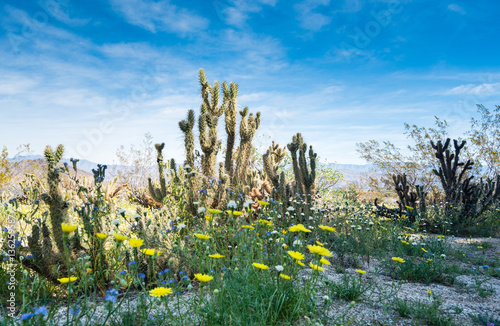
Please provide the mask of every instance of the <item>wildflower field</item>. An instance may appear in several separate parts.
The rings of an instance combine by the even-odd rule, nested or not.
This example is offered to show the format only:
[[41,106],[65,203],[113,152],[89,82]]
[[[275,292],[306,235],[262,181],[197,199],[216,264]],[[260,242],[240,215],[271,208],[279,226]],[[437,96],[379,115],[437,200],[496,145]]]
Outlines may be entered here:
[[[423,186],[411,187],[405,175],[394,175],[394,195],[398,199],[396,207],[360,199],[355,190],[343,189],[321,193],[317,183],[317,154],[298,133],[285,148],[273,143],[264,154],[255,156],[252,141],[261,119],[260,113],[253,114],[246,108],[237,112],[238,86],[234,83],[210,84],[200,70],[202,105],[197,121],[193,109],[179,125],[184,137],[186,160],[181,164],[162,158],[169,145],[156,144],[159,179],[147,182],[140,190],[114,191],[106,178],[107,166],[101,165],[93,171],[93,181],[79,177],[78,160],[69,165],[61,163],[65,147],[45,148],[46,170],[43,178],[27,177],[22,183],[22,195],[12,198],[5,194],[0,209],[2,256],[0,275],[0,325],[500,325],[500,243],[498,237],[500,221],[500,178],[473,183],[469,177],[471,163],[462,162],[459,154],[463,144],[446,140],[431,142],[435,153],[436,174],[442,182],[434,185],[433,194]],[[225,119],[226,142],[222,162],[219,155],[218,121],[223,114]],[[195,124],[199,131],[196,137],[193,131]]]

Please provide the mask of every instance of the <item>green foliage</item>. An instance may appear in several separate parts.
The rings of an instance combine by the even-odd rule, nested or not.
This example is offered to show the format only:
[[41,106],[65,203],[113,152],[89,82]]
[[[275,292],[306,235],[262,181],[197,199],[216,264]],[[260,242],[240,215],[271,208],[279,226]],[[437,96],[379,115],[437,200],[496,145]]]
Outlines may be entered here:
[[9,161],[7,160],[8,156],[8,152],[6,147],[4,146],[1,154],[0,155],[0,189],[2,189],[10,180],[12,176],[11,171],[9,165]]
[[451,326],[456,325],[451,316],[440,309],[442,302],[441,298],[432,295],[432,302],[428,303],[421,301],[414,302],[397,298],[394,301],[394,307],[401,317],[406,318],[411,317],[424,325],[447,326]]

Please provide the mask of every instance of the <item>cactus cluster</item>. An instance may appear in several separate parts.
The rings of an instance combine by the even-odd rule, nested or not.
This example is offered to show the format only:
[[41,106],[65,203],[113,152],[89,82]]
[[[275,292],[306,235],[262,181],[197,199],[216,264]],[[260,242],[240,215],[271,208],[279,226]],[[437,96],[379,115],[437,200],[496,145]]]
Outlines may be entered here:
[[[284,173],[278,173],[277,166],[285,156],[285,148],[281,149],[273,143],[268,153],[264,154],[264,167],[261,171],[254,167],[252,159],[253,148],[252,143],[261,121],[261,113],[251,114],[247,106],[238,111],[238,85],[233,82],[229,83],[223,82],[221,88],[219,82],[209,83],[202,68],[199,73],[202,101],[199,115],[197,120],[193,110],[189,110],[186,119],[179,122],[179,127],[183,134],[186,156],[184,163],[185,178],[183,178],[187,191],[184,199],[194,216],[197,212],[195,204],[202,202],[212,208],[223,208],[228,198],[228,189],[237,193],[244,193],[254,198],[261,198],[264,193],[270,194],[274,191],[286,206],[295,193],[301,195],[310,205],[314,192],[317,154],[305,144],[300,133],[293,137],[292,143],[287,146],[291,153],[294,172],[294,183],[287,182]],[[149,192],[156,202],[161,202],[167,196],[168,190],[164,175],[162,150],[164,144],[156,144],[161,187],[154,187],[150,179],[149,184]],[[220,163],[217,174],[216,167],[216,158],[221,144],[218,138],[218,128],[219,118],[224,114],[225,130],[227,135],[224,161]],[[198,126],[200,155],[195,148],[195,137],[193,131],[196,122]],[[239,143],[236,142],[239,134]]]

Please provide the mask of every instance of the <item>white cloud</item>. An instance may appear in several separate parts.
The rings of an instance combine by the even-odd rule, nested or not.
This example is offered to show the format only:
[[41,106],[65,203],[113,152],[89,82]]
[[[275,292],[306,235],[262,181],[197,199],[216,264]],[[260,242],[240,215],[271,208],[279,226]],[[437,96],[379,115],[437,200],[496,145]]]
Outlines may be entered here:
[[456,4],[452,4],[448,5],[447,9],[461,14],[464,15],[466,14],[466,11],[460,6]]
[[139,26],[154,33],[158,31],[171,32],[179,34],[196,33],[201,31],[208,27],[209,21],[185,8],[181,8],[175,5],[171,4],[166,0],[156,2],[152,2],[143,0],[111,0],[112,5],[118,12],[122,14],[129,23]]
[[237,0],[232,0],[232,6],[225,6],[225,4],[220,4],[216,5],[216,10],[221,11],[223,17],[226,23],[233,26],[240,27],[244,26],[249,18],[250,14],[261,12],[263,5],[266,5],[274,7],[277,1],[278,0],[259,0],[255,1]]
[[500,94],[500,83],[483,83],[481,84],[469,84],[461,85],[446,91],[442,94],[447,95],[467,95],[488,96]]
[[299,21],[301,27],[307,30],[313,31],[317,31],[331,22],[331,17],[326,16],[326,15],[319,13],[313,11],[319,7],[326,6],[330,5],[330,0],[306,0],[293,6],[298,16],[297,18]]

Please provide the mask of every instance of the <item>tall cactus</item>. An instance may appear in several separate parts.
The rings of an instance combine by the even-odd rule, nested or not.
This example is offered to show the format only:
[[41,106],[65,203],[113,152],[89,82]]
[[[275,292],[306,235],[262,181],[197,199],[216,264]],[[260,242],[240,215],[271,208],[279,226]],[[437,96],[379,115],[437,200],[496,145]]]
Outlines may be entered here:
[[164,149],[165,143],[160,143],[162,144],[156,143],[155,147],[157,151],[157,158],[158,168],[159,174],[160,188],[156,188],[153,184],[151,178],[148,178],[148,182],[149,186],[148,188],[151,196],[156,202],[162,203],[164,198],[168,195],[164,171],[164,165],[162,151]]
[[238,84],[231,82],[230,86],[228,87],[226,82],[223,82],[223,93],[227,103],[224,114],[225,114],[225,128],[227,135],[225,166],[226,171],[229,175],[230,178],[232,178],[234,172],[233,153],[235,142],[236,129],[237,119],[237,106]]
[[238,152],[237,159],[236,173],[233,177],[242,181],[245,178],[244,173],[245,169],[247,169],[249,165],[252,148],[252,141],[255,134],[260,124],[260,112],[257,112],[255,119],[251,112],[247,120],[248,111],[248,107],[246,107],[240,111],[241,118],[240,125],[240,144]]
[[49,186],[49,192],[41,195],[42,200],[49,205],[49,209],[51,221],[53,237],[60,252],[64,252],[63,233],[61,225],[65,220],[66,213],[69,206],[69,203],[64,200],[62,192],[60,188],[60,178],[59,169],[57,165],[62,158],[64,151],[63,145],[58,145],[55,151],[49,146],[45,147],[44,155],[48,163],[47,174]]
[[215,170],[216,158],[219,148],[217,130],[218,121],[220,116],[224,113],[225,99],[219,107],[219,83],[216,81],[212,87],[207,80],[203,69],[200,69],[199,76],[199,80],[201,87],[202,102],[200,111],[201,113],[198,121],[200,145],[203,152],[202,159],[202,169],[204,176],[211,177],[215,176]]
[[303,184],[306,196],[306,202],[311,203],[312,201],[312,196],[314,191],[316,171],[316,165],[317,153],[314,152],[312,146],[310,146],[308,154],[309,158],[309,169],[308,167],[306,159],[307,144],[303,143],[301,149],[299,149],[299,165],[301,173],[302,179],[302,184]]
[[299,167],[297,152],[301,147],[303,143],[303,139],[301,134],[297,132],[297,135],[294,135],[291,143],[286,146],[290,152],[292,159],[292,163],[295,181],[294,188],[295,193],[304,194],[304,189],[302,184],[302,180],[301,171]]
[[280,187],[280,180],[278,172],[278,166],[280,162],[284,159],[285,155],[285,148],[280,148],[278,144],[277,145],[273,140],[272,144],[263,156],[263,162],[264,170],[267,176],[271,181],[272,185],[276,188]]
[[436,145],[431,139],[431,145],[435,151],[435,156],[438,160],[439,164],[439,169],[434,169],[433,172],[439,177],[445,193],[445,200],[449,205],[458,203],[461,194],[461,190],[466,179],[472,179],[473,176],[466,178],[467,171],[471,169],[474,163],[468,159],[467,162],[460,162],[460,153],[467,141],[463,141],[459,145],[457,140],[454,140],[454,153],[451,153],[449,148],[450,142],[450,138],[448,138],[443,145],[440,139]]
[[179,122],[179,126],[181,130],[184,134],[184,140],[185,144],[186,156],[185,164],[191,166],[189,167],[194,168],[194,140],[193,129],[195,122],[195,117],[194,110],[189,110],[188,112],[187,119]]

